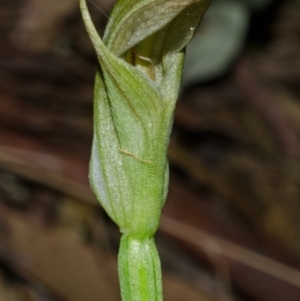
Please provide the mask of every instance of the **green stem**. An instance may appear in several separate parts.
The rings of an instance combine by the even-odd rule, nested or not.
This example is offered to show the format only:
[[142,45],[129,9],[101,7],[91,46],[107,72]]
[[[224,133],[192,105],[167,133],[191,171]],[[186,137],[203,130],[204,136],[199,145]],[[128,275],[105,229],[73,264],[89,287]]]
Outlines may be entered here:
[[122,301],[163,301],[162,292],[161,269],[160,261],[153,237],[147,238],[142,241],[133,237],[130,235],[122,234],[118,259],[119,273]]

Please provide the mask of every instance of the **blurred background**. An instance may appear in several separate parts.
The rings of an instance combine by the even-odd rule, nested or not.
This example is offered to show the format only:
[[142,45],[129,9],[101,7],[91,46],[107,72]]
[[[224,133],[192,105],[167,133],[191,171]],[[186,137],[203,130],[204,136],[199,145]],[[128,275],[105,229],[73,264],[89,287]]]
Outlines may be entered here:
[[[175,116],[169,152],[171,174],[169,194],[156,239],[162,260],[165,301],[300,301],[300,17],[300,0],[214,0],[194,39],[188,47],[182,89]],[[87,174],[92,132],[92,107],[94,74],[97,66],[95,55],[82,23],[77,0],[1,0],[0,5],[0,301],[120,301],[116,268],[119,234],[116,227],[105,214],[89,189]],[[102,35],[113,0],[94,0],[89,5],[95,24]]]

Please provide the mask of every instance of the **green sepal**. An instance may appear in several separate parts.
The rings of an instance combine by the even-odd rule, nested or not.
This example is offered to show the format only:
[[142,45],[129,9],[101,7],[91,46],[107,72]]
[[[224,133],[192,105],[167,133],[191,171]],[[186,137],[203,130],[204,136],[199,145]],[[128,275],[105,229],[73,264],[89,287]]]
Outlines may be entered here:
[[[80,0],[81,10],[86,27],[95,49],[100,65],[95,84],[95,97],[94,136],[90,170],[91,186],[104,208],[125,234],[131,234],[142,239],[153,235],[158,226],[161,209],[165,199],[168,176],[166,153],[175,105],[179,90],[184,56],[182,49],[191,37],[210,0],[186,0],[182,2],[177,0],[118,1],[113,12],[105,34],[104,43],[99,36],[92,22],[85,0]],[[136,12],[141,13],[137,23],[132,23]],[[121,34],[124,28],[131,34],[129,40],[127,33]],[[122,45],[121,41],[128,41]],[[117,56],[123,53],[122,57]]]

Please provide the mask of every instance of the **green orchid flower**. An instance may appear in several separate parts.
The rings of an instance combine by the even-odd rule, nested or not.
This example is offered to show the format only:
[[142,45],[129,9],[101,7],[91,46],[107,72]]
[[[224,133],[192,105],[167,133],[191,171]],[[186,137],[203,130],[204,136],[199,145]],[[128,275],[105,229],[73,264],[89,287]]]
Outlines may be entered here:
[[122,234],[118,262],[122,301],[162,301],[161,273],[160,262],[153,237],[158,227],[161,211],[167,194],[168,174],[167,149],[175,105],[179,91],[184,58],[184,48],[192,37],[211,0],[120,0],[116,3],[109,20],[102,40],[99,36],[91,20],[85,0],[80,0],[80,7],[85,25],[94,47],[99,61],[99,67],[96,75],[94,100],[94,134],[90,167],[90,182],[93,190],[101,204],[111,218],[119,227]]

